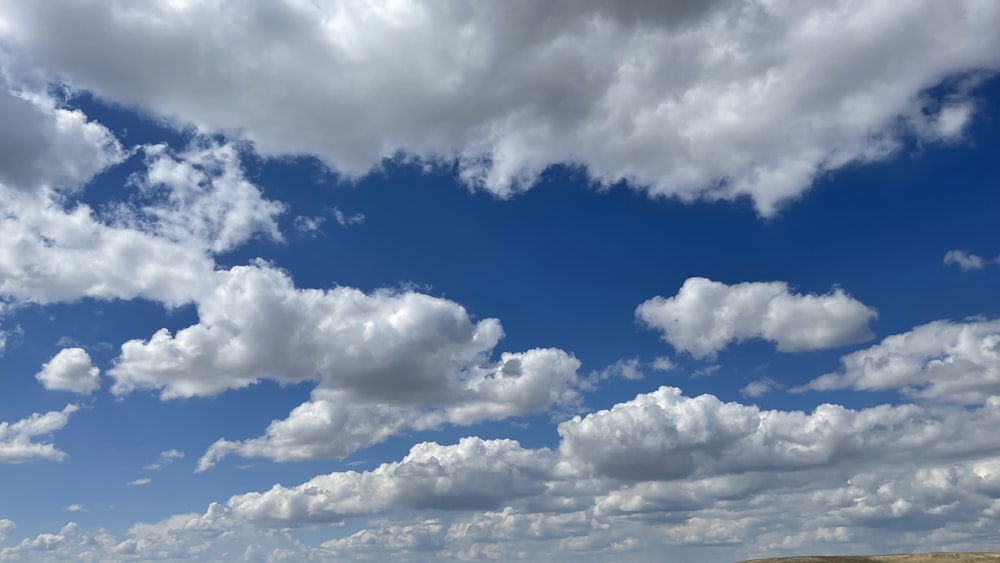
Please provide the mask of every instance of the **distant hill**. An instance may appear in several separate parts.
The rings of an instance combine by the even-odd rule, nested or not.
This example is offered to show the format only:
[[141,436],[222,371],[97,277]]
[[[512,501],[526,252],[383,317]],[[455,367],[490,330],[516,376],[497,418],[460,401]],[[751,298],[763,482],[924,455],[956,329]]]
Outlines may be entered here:
[[740,563],[863,563],[886,562],[911,563],[942,563],[947,562],[954,563],[977,562],[1000,562],[1000,553],[926,553],[928,554],[896,555],[852,556],[813,556],[748,560]]

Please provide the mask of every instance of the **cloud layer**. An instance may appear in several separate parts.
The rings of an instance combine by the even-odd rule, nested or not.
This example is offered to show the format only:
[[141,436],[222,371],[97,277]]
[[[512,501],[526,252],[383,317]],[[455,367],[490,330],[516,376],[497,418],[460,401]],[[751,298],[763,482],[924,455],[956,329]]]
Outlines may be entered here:
[[[816,176],[852,163],[882,160],[896,153],[908,137],[931,143],[958,139],[976,110],[974,73],[1000,69],[999,7],[989,2],[840,2],[803,6],[790,2],[626,3],[559,2],[508,8],[452,2],[248,2],[180,3],[161,0],[134,6],[90,0],[83,2],[7,3],[0,13],[0,36],[74,86],[212,132],[225,132],[251,140],[268,155],[313,154],[348,177],[362,175],[399,154],[429,162],[458,163],[460,178],[503,197],[532,186],[546,167],[560,163],[585,167],[593,181],[606,185],[625,180],[657,196],[715,200],[749,196],[763,215],[809,188]],[[943,97],[925,92],[947,80]]]

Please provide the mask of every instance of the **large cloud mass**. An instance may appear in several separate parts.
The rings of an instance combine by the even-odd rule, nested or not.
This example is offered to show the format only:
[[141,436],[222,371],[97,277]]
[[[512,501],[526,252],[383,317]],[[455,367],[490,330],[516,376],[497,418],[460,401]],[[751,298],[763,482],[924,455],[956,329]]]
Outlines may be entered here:
[[[530,187],[546,167],[559,162],[585,166],[593,180],[607,185],[625,179],[657,195],[721,200],[748,194],[762,214],[807,189],[818,174],[852,163],[883,159],[895,153],[907,136],[935,142],[958,138],[976,109],[968,74],[1000,67],[1000,5],[985,0],[800,4],[779,0],[748,4],[740,2],[549,2],[508,5],[451,1],[360,2],[327,0],[312,2],[114,2],[89,1],[7,2],[0,10],[0,38],[26,52],[74,86],[211,131],[224,131],[250,139],[266,154],[314,154],[347,175],[360,175],[399,153],[430,160],[458,160],[461,178],[503,196]],[[924,92],[949,79],[943,99]]]

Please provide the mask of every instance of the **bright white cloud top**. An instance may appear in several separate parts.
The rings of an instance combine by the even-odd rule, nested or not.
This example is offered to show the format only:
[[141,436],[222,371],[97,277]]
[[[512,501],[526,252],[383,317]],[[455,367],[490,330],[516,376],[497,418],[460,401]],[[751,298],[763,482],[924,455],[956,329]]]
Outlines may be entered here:
[[958,249],[996,249],[1000,85],[1000,3],[984,0],[804,4],[782,1],[643,2],[187,1],[11,1],[0,4],[0,480],[0,561],[423,561],[434,560],[727,561],[771,554],[1000,549],[1000,448],[993,437],[1000,420],[1000,270],[987,258]]
[[100,369],[94,366],[88,353],[83,348],[66,348],[59,351],[49,362],[45,363],[35,377],[46,389],[66,391],[82,394],[90,394],[100,388]]

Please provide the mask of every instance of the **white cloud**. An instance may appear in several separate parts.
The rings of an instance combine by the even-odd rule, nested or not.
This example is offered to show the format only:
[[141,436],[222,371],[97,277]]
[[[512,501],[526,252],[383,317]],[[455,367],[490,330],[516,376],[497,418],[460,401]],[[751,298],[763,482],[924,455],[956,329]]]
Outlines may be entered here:
[[55,356],[42,366],[41,370],[34,376],[47,390],[54,390],[67,391],[82,394],[90,394],[99,389],[101,385],[100,376],[100,369],[92,365],[90,355],[83,348],[63,348]]
[[872,336],[868,326],[869,321],[877,316],[875,310],[854,299],[838,288],[830,293],[819,295],[792,293],[785,282],[752,282],[730,285],[695,276],[686,280],[676,296],[666,298],[657,296],[639,305],[635,315],[648,326],[662,332],[662,339],[680,351],[685,351],[697,358],[711,357],[732,343],[759,337],[775,343],[779,351],[787,352],[835,347],[867,340]]
[[694,370],[691,374],[691,378],[696,378],[707,377],[712,375],[720,370],[722,366],[721,364],[710,364],[712,365],[707,365]]
[[326,218],[321,216],[314,217],[300,216],[295,217],[293,224],[294,229],[302,234],[314,236],[322,232],[321,227]]
[[14,521],[5,518],[0,520],[0,542],[4,541],[9,534],[16,528]]
[[134,480],[127,483],[126,486],[143,486],[148,484],[152,482],[152,478],[139,478]]
[[999,455],[1000,449],[978,433],[1000,419],[1000,401],[993,399],[977,410],[940,409],[910,405],[875,407],[856,411],[829,404],[820,405],[810,414],[793,411],[769,411],[737,403],[724,403],[711,394],[687,398],[677,388],[664,387],[606,410],[575,418],[559,425],[561,455],[574,469],[584,474],[631,480],[674,480],[762,471],[773,473],[858,464],[858,460],[886,463],[908,458],[920,451],[923,462],[933,462],[937,456]]
[[218,441],[198,465],[203,470],[229,452],[283,459],[306,459],[344,455],[407,428],[428,429],[448,423],[463,424],[540,412],[553,405],[569,406],[576,402],[578,360],[558,349],[536,349],[521,353],[504,353],[496,365],[488,361],[503,332],[496,318],[473,322],[464,308],[454,302],[410,291],[379,291],[368,294],[344,286],[326,291],[296,288],[287,274],[261,263],[214,272],[215,289],[198,301],[199,323],[172,334],[162,329],[147,341],[127,341],[108,375],[115,380],[112,391],[119,396],[140,389],[159,389],[164,399],[211,395],[250,385],[265,378],[285,383],[316,381],[313,399],[294,410],[288,419],[272,423],[264,437],[239,443]]
[[664,356],[661,356],[654,359],[653,365],[653,369],[660,371],[672,371],[676,369],[676,366],[672,360],[668,357]]
[[184,452],[174,449],[169,449],[160,453],[156,461],[143,467],[144,469],[151,470],[159,470],[162,466],[170,464],[179,459],[183,459],[185,456]]
[[763,215],[809,188],[816,176],[855,163],[890,158],[909,136],[927,142],[958,140],[975,111],[971,80],[946,81],[943,100],[923,93],[949,79],[1000,67],[999,6],[975,0],[801,4],[789,2],[629,3],[557,2],[511,8],[458,2],[243,2],[183,3],[159,0],[137,6],[93,1],[6,3],[0,13],[2,39],[72,84],[112,101],[137,106],[206,131],[242,135],[267,155],[311,154],[349,176],[359,176],[397,155],[449,166],[456,161],[460,178],[502,196],[529,188],[545,168],[557,162],[585,166],[594,181],[606,185],[625,179],[655,195],[716,200],[749,195]]
[[359,213],[351,215],[347,215],[337,207],[334,207],[332,212],[336,221],[341,227],[345,228],[359,224],[363,224],[366,218],[363,214]]
[[214,272],[211,292],[198,301],[199,323],[173,334],[161,329],[149,341],[133,340],[122,345],[121,355],[108,373],[115,381],[113,392],[120,395],[138,389],[161,389],[164,398],[214,395],[225,390],[244,387],[266,377],[285,383],[323,379],[331,389],[348,389],[356,399],[438,401],[440,391],[460,392],[454,379],[463,369],[482,361],[503,334],[496,318],[472,322],[464,308],[453,302],[413,292],[380,291],[370,294],[342,286],[330,290],[296,289],[289,275],[261,263]]
[[81,111],[62,108],[60,101],[41,88],[16,82],[12,63],[0,47],[0,122],[5,123],[0,133],[0,184],[19,190],[34,191],[44,188],[51,188],[71,191],[79,188],[102,170],[123,160],[126,155],[113,134],[100,124],[89,121]]
[[458,510],[491,509],[511,500],[545,493],[545,481],[551,472],[556,457],[548,450],[528,450],[511,440],[485,440],[464,437],[457,445],[444,446],[434,443],[416,444],[401,461],[383,464],[371,471],[334,473],[316,477],[296,487],[288,488],[278,485],[263,493],[250,493],[232,497],[226,504],[237,516],[268,524],[300,524],[308,522],[333,522],[354,516],[375,514],[399,509],[422,510]]
[[52,443],[36,440],[47,436],[54,432],[63,428],[68,423],[69,415],[79,409],[76,405],[68,405],[61,411],[53,411],[45,413],[36,413],[26,418],[12,423],[0,420],[0,463],[21,463],[39,460],[60,461],[66,457],[65,453],[55,448]]
[[67,506],[64,510],[70,512],[77,512],[86,511],[86,509],[82,506],[84,505],[74,503]]
[[751,382],[740,390],[741,395],[752,398],[758,398],[768,393],[775,388],[779,386],[776,381],[768,377],[766,377],[761,379]]
[[174,156],[166,145],[145,146],[146,170],[130,179],[145,197],[140,209],[123,209],[124,219],[160,237],[188,245],[202,246],[215,253],[231,250],[259,233],[278,241],[283,240],[275,219],[286,209],[281,203],[264,199],[260,190],[246,179],[240,160],[240,150],[233,144],[198,138],[188,149]]
[[[266,491],[233,496],[225,505],[212,504],[204,514],[180,514],[157,523],[134,525],[121,541],[103,531],[83,532],[73,524],[56,534],[42,534],[0,551],[0,559],[38,561],[88,557],[93,560],[116,561],[161,557],[207,561],[223,559],[224,550],[276,560],[325,561],[348,555],[358,560],[451,560],[495,558],[560,561],[571,551],[583,559],[604,560],[625,550],[634,561],[660,561],[668,548],[672,559],[682,563],[810,551],[875,552],[972,548],[992,539],[1000,506],[1000,449],[990,432],[1000,421],[1000,403],[994,398],[977,410],[954,406],[883,406],[855,411],[824,404],[811,413],[763,410],[710,396],[684,397],[678,389],[662,388],[606,410],[560,424],[562,444],[558,451],[524,448],[514,441],[465,438],[455,445],[417,444],[405,458],[364,472],[346,471],[322,475],[292,487],[278,485]],[[307,527],[382,514],[391,515],[391,520],[369,520],[361,529],[312,547],[291,540],[288,527]]]
[[796,390],[830,390],[835,389],[878,390],[896,389],[908,397],[919,399],[981,404],[993,396],[1000,395],[1000,320],[988,320],[957,323],[946,321],[936,321],[916,327],[908,332],[890,336],[872,347],[849,354],[841,359],[842,367],[840,372],[823,375]]
[[962,250],[951,250],[946,253],[943,262],[947,265],[955,265],[963,271],[975,270],[982,269],[986,262],[979,256],[967,253]]
[[174,306],[189,303],[203,288],[204,281],[209,278],[214,265],[202,252],[131,229],[105,225],[98,220],[88,206],[79,203],[68,211],[51,193],[21,193],[0,187],[4,212],[0,219],[0,239],[7,241],[0,249],[0,295],[17,302],[40,303],[70,302],[87,297],[102,299],[131,299],[142,297]]
[[[209,469],[220,459],[232,453],[247,457],[264,457],[282,461],[340,457],[409,429],[424,430],[437,428],[444,424],[468,425],[487,420],[493,420],[541,412],[552,406],[573,406],[579,398],[576,389],[578,361],[559,349],[534,349],[523,353],[504,353],[496,366],[468,366],[464,377],[437,388],[437,401],[410,402],[396,397],[385,397],[375,400],[359,398],[348,392],[329,390],[324,380],[313,394],[313,398],[294,409],[286,419],[272,422],[263,436],[237,442],[220,440],[213,444],[198,462],[198,471]],[[462,389],[452,388],[455,383],[462,384]],[[406,377],[406,372],[400,372],[395,376]]]
[[[591,383],[595,383],[614,378],[619,378],[629,380],[638,380],[644,378],[643,365],[638,358],[632,358],[630,359],[621,359],[599,371],[595,371],[590,375],[589,379]],[[657,369],[655,366],[657,362],[654,363],[653,369]]]

